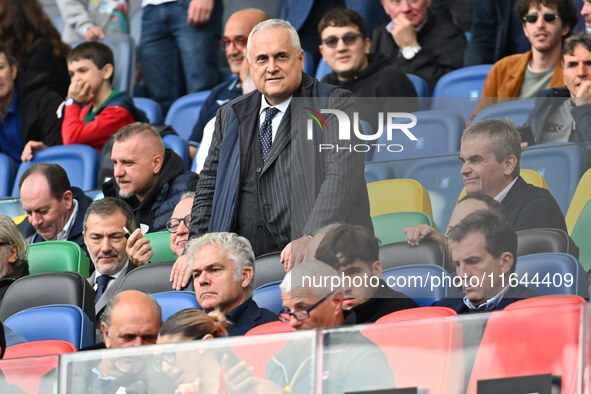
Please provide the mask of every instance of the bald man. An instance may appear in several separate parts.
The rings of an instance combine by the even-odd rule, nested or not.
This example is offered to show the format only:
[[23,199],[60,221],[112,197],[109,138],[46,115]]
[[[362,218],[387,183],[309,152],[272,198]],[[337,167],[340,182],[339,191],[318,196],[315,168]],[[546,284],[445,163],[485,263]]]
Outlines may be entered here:
[[[228,102],[232,99],[243,94],[243,88],[242,84],[246,75],[248,75],[248,62],[244,61],[246,57],[246,44],[249,34],[254,26],[261,22],[270,18],[264,11],[257,9],[251,8],[238,11],[231,15],[226,23],[224,31],[224,35],[221,41],[222,50],[223,49],[231,71],[235,75],[230,79],[214,87],[205,102],[200,112],[199,117],[193,129],[193,133],[189,139],[190,144],[200,143],[202,141],[204,128],[210,119],[214,118],[219,107]],[[190,148],[192,158],[197,149],[192,145]]]
[[119,197],[128,203],[132,208],[138,225],[144,224],[148,226],[148,232],[166,231],[166,223],[169,219],[182,194],[189,190],[194,190],[197,180],[197,174],[185,170],[185,164],[182,158],[170,149],[165,149],[162,139],[157,131],[149,124],[137,122],[123,127],[114,135],[111,157],[114,167],[114,178],[106,182],[102,188],[105,197]]

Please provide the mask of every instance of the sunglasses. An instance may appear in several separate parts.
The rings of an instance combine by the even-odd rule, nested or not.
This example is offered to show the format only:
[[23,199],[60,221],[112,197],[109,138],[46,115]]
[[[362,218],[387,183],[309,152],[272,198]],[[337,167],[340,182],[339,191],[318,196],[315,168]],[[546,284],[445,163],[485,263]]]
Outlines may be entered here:
[[244,48],[247,43],[247,37],[236,37],[235,39],[225,38],[219,40],[219,44],[224,51],[228,45],[233,44],[237,49],[241,49]]
[[[539,15],[536,13],[529,13],[531,14],[527,14],[523,17],[523,21],[529,23],[536,23],[538,19]],[[542,16],[544,21],[548,23],[551,23],[555,21],[558,17],[559,16],[555,13],[544,13]]]
[[331,36],[321,41],[323,44],[330,48],[335,48],[337,45],[339,40],[342,40],[346,46],[350,46],[354,44],[358,39],[363,37],[363,34],[353,33],[348,33],[341,37]]

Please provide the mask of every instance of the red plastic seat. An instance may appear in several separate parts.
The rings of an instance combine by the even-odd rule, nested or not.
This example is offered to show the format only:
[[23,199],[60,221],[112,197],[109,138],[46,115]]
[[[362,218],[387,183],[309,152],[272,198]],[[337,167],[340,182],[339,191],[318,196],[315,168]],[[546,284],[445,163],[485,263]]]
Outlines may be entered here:
[[277,333],[281,333],[292,332],[296,330],[292,327],[291,327],[289,323],[278,321],[273,321],[275,322],[266,323],[255,327],[250,330],[245,334],[246,336],[253,335],[260,335]]
[[450,308],[437,306],[431,306],[429,307],[411,308],[390,313],[378,319],[375,323],[393,323],[405,321],[429,318],[452,316],[457,315],[457,312]]
[[558,305],[577,304],[585,304],[585,299],[577,295],[562,294],[560,295],[548,295],[524,299],[515,302],[508,305],[504,310],[512,310],[525,308],[540,307],[549,307]]
[[42,356],[60,354],[77,351],[77,348],[72,344],[66,341],[58,340],[45,340],[41,341],[37,341],[24,343],[12,346],[7,348],[3,359],[11,359],[25,357]]

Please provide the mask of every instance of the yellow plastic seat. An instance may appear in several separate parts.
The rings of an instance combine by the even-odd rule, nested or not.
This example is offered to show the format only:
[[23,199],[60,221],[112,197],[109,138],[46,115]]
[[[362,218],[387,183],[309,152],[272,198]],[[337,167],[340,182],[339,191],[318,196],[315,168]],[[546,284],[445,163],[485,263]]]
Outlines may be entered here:
[[[535,186],[549,190],[549,187],[546,181],[537,171],[530,169],[520,169],[520,176],[524,179],[526,183],[531,184]],[[458,197],[458,201],[465,197],[466,193],[465,186]]]
[[13,218],[13,222],[17,225],[18,225],[24,221],[27,216],[28,215],[21,215]]
[[591,197],[591,169],[588,169],[583,175],[580,180],[570,203],[565,219],[568,232],[571,236],[578,218],[585,205]]
[[414,211],[415,212],[422,212],[428,215],[432,218],[432,211],[430,198],[426,189],[418,181],[410,179],[390,179],[381,181],[368,183],[367,185],[370,205],[370,215],[372,217],[389,213]]

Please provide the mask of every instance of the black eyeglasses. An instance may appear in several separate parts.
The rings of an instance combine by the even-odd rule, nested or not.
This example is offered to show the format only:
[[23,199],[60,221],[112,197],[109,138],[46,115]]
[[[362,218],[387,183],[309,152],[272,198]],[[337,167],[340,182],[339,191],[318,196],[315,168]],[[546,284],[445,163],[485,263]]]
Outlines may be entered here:
[[331,292],[313,305],[309,307],[304,309],[300,309],[293,312],[288,312],[283,309],[277,315],[279,320],[283,322],[290,322],[292,315],[296,320],[300,321],[308,319],[310,316],[310,312],[318,306],[324,301],[331,296],[335,292]]
[[330,48],[334,48],[338,45],[338,41],[341,39],[346,46],[350,46],[354,44],[358,39],[363,37],[363,34],[353,33],[348,33],[340,37],[330,36],[323,40],[322,41],[323,44]]
[[0,246],[10,245],[12,243],[4,241],[0,241]]
[[220,39],[219,42],[220,46],[225,50],[227,45],[233,44],[238,49],[242,49],[247,43],[247,37],[245,37],[239,36],[234,39],[226,38]]
[[182,221],[187,228],[188,228],[191,220],[191,213],[183,218],[172,218],[167,221],[166,226],[167,230],[172,233],[178,232],[177,231],[179,226]]
[[[542,15],[544,21],[548,23],[551,23],[555,21],[558,17],[557,13],[553,13],[547,12]],[[531,14],[527,14],[523,17],[523,21],[529,23],[536,23],[538,19],[539,15],[536,13],[529,13]]]

